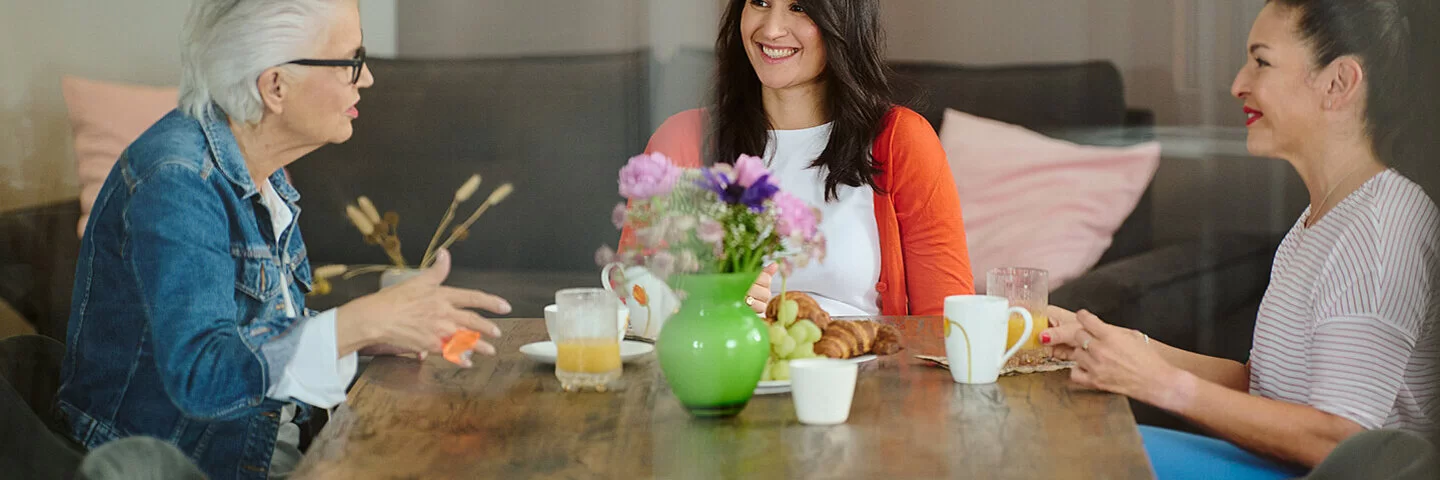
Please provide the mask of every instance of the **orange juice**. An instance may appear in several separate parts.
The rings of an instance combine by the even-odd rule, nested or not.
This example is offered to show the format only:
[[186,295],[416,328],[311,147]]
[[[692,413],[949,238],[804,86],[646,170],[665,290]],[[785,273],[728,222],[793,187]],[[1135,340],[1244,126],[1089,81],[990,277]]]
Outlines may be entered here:
[[618,341],[614,337],[606,339],[580,339],[561,342],[557,343],[557,370],[569,373],[600,374],[621,370],[620,348]]
[[[1042,347],[1039,337],[1041,332],[1049,327],[1048,318],[1047,314],[1043,313],[1035,313],[1032,309],[1030,312],[1033,319],[1033,329],[1029,338],[1021,348],[1021,350],[1037,349]],[[1025,325],[1024,318],[1017,314],[1011,314],[1006,344],[1007,349],[1011,346],[1015,345],[1020,339],[1025,329]]]

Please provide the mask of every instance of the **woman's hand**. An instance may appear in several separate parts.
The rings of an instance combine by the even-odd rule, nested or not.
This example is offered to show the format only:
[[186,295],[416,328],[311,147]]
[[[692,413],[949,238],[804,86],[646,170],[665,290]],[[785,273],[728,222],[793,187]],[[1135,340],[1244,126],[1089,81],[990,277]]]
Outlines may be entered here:
[[[451,259],[448,251],[443,250],[437,254],[433,266],[414,278],[367,296],[359,298],[340,307],[337,313],[337,338],[342,356],[369,346],[384,345],[407,351],[422,352],[440,352],[444,341],[460,330],[471,330],[492,338],[502,335],[497,325],[467,309],[480,309],[501,314],[509,313],[511,308],[505,300],[481,291],[441,286],[449,273]],[[492,356],[496,349],[482,339],[473,350]]]
[[764,314],[769,303],[772,298],[771,291],[771,286],[774,274],[778,271],[778,265],[771,265],[764,268],[755,282],[747,293],[746,302],[749,307],[759,314]]
[[1146,337],[1138,331],[1110,325],[1084,310],[1072,315],[1062,309],[1052,308],[1049,312],[1056,326],[1041,333],[1041,343],[1055,347],[1055,356],[1076,361],[1076,367],[1071,370],[1071,380],[1086,387],[1120,394],[1155,405],[1164,405],[1172,393],[1169,386],[1180,372],[1166,361],[1149,345]]

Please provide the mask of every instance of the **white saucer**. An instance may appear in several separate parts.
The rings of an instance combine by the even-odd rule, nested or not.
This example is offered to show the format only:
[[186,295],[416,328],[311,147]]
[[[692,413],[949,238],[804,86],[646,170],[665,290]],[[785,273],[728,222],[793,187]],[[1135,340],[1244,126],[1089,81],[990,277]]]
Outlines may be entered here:
[[[528,358],[539,363],[556,364],[557,347],[552,341],[544,341],[524,345],[518,350]],[[620,344],[620,353],[622,362],[630,362],[654,351],[654,346],[646,343],[626,340]]]
[[774,380],[770,381],[760,381],[754,392],[755,395],[766,395],[786,393],[791,392],[791,381],[787,380],[779,381]]
[[[760,381],[754,392],[755,395],[769,395],[774,394],[787,393],[791,391],[791,382],[788,380],[774,380],[770,381]],[[879,357],[872,354],[868,354],[848,359],[848,361],[861,364],[869,362],[874,360]]]

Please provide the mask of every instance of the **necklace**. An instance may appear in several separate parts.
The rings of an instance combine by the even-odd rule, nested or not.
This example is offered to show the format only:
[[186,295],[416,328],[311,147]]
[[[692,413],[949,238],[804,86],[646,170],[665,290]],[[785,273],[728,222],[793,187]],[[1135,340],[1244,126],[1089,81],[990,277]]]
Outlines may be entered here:
[[1365,165],[1360,165],[1352,170],[1344,177],[1333,186],[1331,187],[1317,207],[1312,209],[1308,218],[1306,219],[1305,226],[1307,228],[1313,227],[1318,221],[1319,216],[1324,212],[1320,210],[1324,209],[1331,195],[1351,177],[1365,168]]

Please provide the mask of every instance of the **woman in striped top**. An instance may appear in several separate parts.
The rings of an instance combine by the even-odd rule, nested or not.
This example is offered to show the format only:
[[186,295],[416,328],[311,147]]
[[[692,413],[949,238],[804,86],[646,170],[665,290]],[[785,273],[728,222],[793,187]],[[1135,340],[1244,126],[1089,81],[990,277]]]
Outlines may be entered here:
[[1410,154],[1407,144],[1423,135],[1414,119],[1430,96],[1405,92],[1418,83],[1416,62],[1432,61],[1435,52],[1422,51],[1408,29],[1426,24],[1410,22],[1399,0],[1270,0],[1255,22],[1249,41],[1250,60],[1236,78],[1231,92],[1243,102],[1249,130],[1248,149],[1257,156],[1284,158],[1298,171],[1312,199],[1277,251],[1268,289],[1260,307],[1249,364],[1190,353],[1151,340],[1142,333],[1109,325],[1087,312],[1051,311],[1058,326],[1041,333],[1041,340],[1078,363],[1071,377],[1081,385],[1123,394],[1174,413],[1232,443],[1142,426],[1148,452],[1160,478],[1288,478],[1318,464],[1344,439],[1367,429],[1398,428],[1434,438],[1440,415],[1440,243],[1440,211],[1420,187],[1386,167],[1382,160]]

